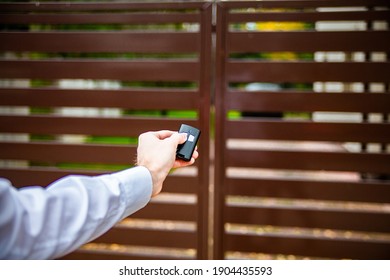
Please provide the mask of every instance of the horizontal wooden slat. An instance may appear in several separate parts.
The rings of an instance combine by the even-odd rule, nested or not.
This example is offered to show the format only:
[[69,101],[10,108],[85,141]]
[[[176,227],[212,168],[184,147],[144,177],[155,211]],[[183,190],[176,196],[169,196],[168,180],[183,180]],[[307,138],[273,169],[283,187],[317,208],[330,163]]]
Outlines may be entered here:
[[[0,168],[0,177],[9,179],[15,187],[21,187],[35,185],[44,187],[61,178],[70,175],[79,175],[94,176],[114,172],[112,171],[85,170],[69,169],[62,169],[51,167],[31,167],[27,168]],[[163,191],[169,193],[180,193],[191,194],[196,193],[199,186],[198,177],[182,176],[171,176],[173,175],[167,177],[164,182]]]
[[24,160],[41,162],[54,164],[55,163],[71,163],[114,164],[133,165],[134,159],[136,156],[136,147],[131,145],[107,145],[85,144],[72,144],[50,143],[37,143],[39,142],[29,143],[0,142],[0,158],[8,160]]
[[105,234],[93,241],[97,243],[111,243],[127,245],[146,246],[160,247],[173,248],[196,248],[196,233],[187,231],[167,230],[156,230],[138,229],[132,228],[130,229],[115,227],[109,231]]
[[180,176],[168,176],[164,182],[163,189],[164,192],[170,193],[174,193],[197,194],[200,185],[198,177]]
[[366,212],[356,209],[354,212],[345,210],[320,210],[308,209],[303,206],[298,209],[287,205],[279,208],[275,208],[271,206],[263,206],[259,205],[256,207],[248,207],[242,206],[226,207],[226,222],[243,224],[266,225],[289,227],[318,228],[325,229],[348,230],[353,230],[371,232],[390,232],[390,214],[381,212],[374,213],[372,212]]
[[40,168],[0,168],[0,177],[6,178],[11,181],[12,185],[16,187],[35,186],[41,186],[45,187],[56,180],[69,175],[76,175],[95,176],[103,173],[95,170],[88,171],[74,170],[62,170],[57,168],[49,167],[42,167]]
[[45,143],[24,143],[0,142],[0,158],[4,159],[23,160],[57,163],[68,162],[91,163],[120,164],[132,164],[136,151],[136,147],[132,146],[114,145],[99,145],[85,144],[79,145],[75,144]]
[[376,11],[341,11],[333,12],[329,11],[325,12],[308,12],[302,11],[296,12],[292,11],[288,12],[269,12],[263,11],[256,13],[228,13],[227,18],[228,22],[234,23],[241,22],[251,22],[280,21],[286,21],[293,22],[302,21],[306,22],[327,21],[364,21],[383,20],[387,20],[390,16],[390,11],[382,10]]
[[[200,33],[172,32],[81,32],[0,32],[0,51],[5,51],[24,52],[28,51],[37,52],[64,52],[87,53],[111,52],[115,53],[122,52],[153,53],[178,53],[185,52],[189,53],[199,51],[200,45]],[[23,41],[23,44],[19,43]]]
[[285,237],[244,235],[234,234],[229,234],[225,236],[225,248],[227,251],[256,252],[271,254],[279,254],[305,256],[319,258],[344,259],[389,259],[390,255],[390,243],[386,242],[372,242],[349,240],[339,240],[325,239],[325,240],[303,237],[289,238]]
[[297,92],[296,91],[278,92],[246,92],[245,91],[230,91],[226,93],[226,104],[228,110],[263,112],[293,111],[298,112],[330,111],[341,112],[359,112],[366,113],[379,112],[386,113],[390,112],[390,94],[356,93],[349,92],[341,93]]
[[106,79],[132,81],[194,81],[198,80],[200,75],[198,62],[191,60],[136,60],[132,61],[126,60],[106,60],[102,59],[96,60],[81,60],[72,59],[68,60],[42,60],[38,61],[28,60],[0,60],[0,77],[4,78],[49,79]]
[[218,5],[220,5],[230,9],[239,8],[301,8],[305,7],[309,8],[324,7],[344,7],[379,6],[388,6],[388,0],[354,0],[352,4],[350,0],[336,0],[332,1],[326,0],[317,0],[313,1],[301,0],[296,1],[286,0],[283,1],[267,0],[264,1],[224,1]]
[[226,77],[229,82],[305,82],[328,81],[351,82],[390,82],[390,63],[386,62],[381,63],[373,62],[333,62],[329,63],[315,62],[281,62],[237,61],[231,60],[226,65],[227,68]]
[[74,2],[58,3],[52,2],[40,2],[38,6],[34,3],[5,3],[0,6],[3,12],[32,12],[30,11],[38,12],[57,11],[61,12],[82,11],[119,11],[123,12],[127,10],[163,10],[178,9],[176,10],[185,9],[201,9],[206,3],[193,1],[187,3],[185,2],[120,2],[104,1],[106,2],[84,2],[80,3]]
[[226,150],[225,162],[226,166],[238,167],[286,169],[303,170],[318,170],[341,171],[371,172],[389,174],[390,154],[378,154],[338,152],[308,152],[286,151],[271,151],[265,150],[261,151],[241,150]]
[[181,110],[196,109],[198,104],[198,90],[174,89],[127,89],[109,90],[71,89],[47,88],[31,88],[27,89],[19,88],[0,88],[0,105],[3,106],[60,107],[84,107],[107,108],[117,108],[147,110],[162,110],[177,109]]
[[340,31],[336,32],[299,31],[298,32],[288,31],[290,32],[232,32],[227,34],[227,51],[232,53],[247,52],[278,52],[282,51],[303,52],[332,51],[382,51],[386,52],[390,51],[390,40],[386,39],[390,37],[390,31],[372,31],[356,32],[358,31],[344,32]]
[[230,120],[226,129],[227,137],[232,138],[236,138],[284,140],[310,140],[314,141],[369,142],[390,143],[390,124],[386,123],[351,123],[299,121],[288,121],[246,120],[242,121],[236,120]]
[[133,218],[146,219],[154,219],[152,220],[158,219],[162,220],[183,221],[196,221],[197,217],[197,209],[196,205],[190,204],[158,203],[149,203],[146,207],[133,214],[131,217]]
[[134,250],[130,252],[126,252],[119,250],[110,250],[86,249],[82,248],[75,251],[65,256],[60,258],[64,260],[155,260],[176,260],[176,259],[180,260],[184,259],[186,260],[195,258],[186,254],[164,254],[164,252],[160,252],[159,254],[154,253],[150,253],[139,250],[138,252],[134,252]]
[[0,132],[13,133],[57,134],[78,134],[87,135],[136,137],[140,134],[147,131],[156,131],[164,129],[177,131],[180,126],[183,122],[193,126],[198,126],[198,122],[194,120],[188,119],[158,118],[146,118],[124,117],[120,118],[88,117],[79,117],[43,116],[17,116],[12,115],[8,116],[0,116]]
[[309,199],[320,200],[343,201],[367,202],[382,203],[390,203],[390,184],[385,182],[378,181],[358,182],[332,181],[319,181],[307,179],[255,179],[233,178],[226,178],[226,183],[227,195],[266,197],[286,198],[295,199]]
[[[89,14],[85,13],[81,14],[74,13],[74,14],[49,13],[31,14],[18,14],[16,13],[12,14],[0,13],[0,23],[7,24],[148,24],[155,23],[153,24],[174,23],[195,23],[200,21],[200,13],[181,13],[177,12],[167,13],[145,13],[141,12],[135,13],[130,13],[126,12],[120,13],[111,13],[101,12],[99,13],[93,13]],[[0,7],[3,8],[3,7],[0,3]]]

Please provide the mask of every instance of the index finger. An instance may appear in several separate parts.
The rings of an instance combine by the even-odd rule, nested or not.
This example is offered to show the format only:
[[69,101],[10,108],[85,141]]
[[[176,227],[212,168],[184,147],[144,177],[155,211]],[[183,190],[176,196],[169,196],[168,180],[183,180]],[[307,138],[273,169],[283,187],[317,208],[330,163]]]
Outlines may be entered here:
[[175,133],[176,133],[178,132],[167,130],[163,130],[159,131],[156,131],[152,132],[158,139],[162,140],[169,137]]

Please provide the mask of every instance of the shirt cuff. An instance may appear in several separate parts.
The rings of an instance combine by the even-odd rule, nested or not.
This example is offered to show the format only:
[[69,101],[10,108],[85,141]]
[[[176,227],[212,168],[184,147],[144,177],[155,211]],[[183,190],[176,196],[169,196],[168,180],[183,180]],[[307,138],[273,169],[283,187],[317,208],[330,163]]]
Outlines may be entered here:
[[139,166],[121,171],[112,174],[110,175],[119,181],[119,185],[121,190],[121,199],[124,203],[126,208],[124,214],[122,218],[126,217],[146,206],[151,199],[152,193],[153,184],[151,175],[148,169],[142,166]]

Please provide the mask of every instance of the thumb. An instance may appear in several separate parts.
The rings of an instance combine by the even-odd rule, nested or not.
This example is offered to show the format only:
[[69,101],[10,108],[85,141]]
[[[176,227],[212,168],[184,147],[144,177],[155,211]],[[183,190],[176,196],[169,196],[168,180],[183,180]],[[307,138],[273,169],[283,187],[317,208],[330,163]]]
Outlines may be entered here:
[[176,145],[183,144],[185,141],[186,143],[187,137],[187,133],[176,133],[172,134],[170,138],[174,141]]

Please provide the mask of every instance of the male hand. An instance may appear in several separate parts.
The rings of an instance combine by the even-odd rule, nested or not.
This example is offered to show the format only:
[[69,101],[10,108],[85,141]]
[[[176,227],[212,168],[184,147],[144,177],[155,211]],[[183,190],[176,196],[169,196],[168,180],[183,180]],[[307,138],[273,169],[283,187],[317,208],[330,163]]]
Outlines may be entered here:
[[153,187],[152,196],[155,196],[161,192],[163,183],[169,172],[172,168],[176,168],[188,166],[193,164],[198,156],[198,152],[195,150],[192,159],[188,162],[176,159],[176,154],[177,146],[185,142],[187,136],[185,133],[181,134],[173,131],[164,130],[160,131],[143,133],[139,137],[137,152],[137,165],[146,167],[151,172],[153,183]]

